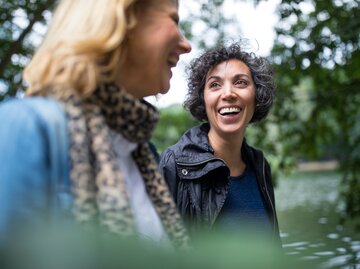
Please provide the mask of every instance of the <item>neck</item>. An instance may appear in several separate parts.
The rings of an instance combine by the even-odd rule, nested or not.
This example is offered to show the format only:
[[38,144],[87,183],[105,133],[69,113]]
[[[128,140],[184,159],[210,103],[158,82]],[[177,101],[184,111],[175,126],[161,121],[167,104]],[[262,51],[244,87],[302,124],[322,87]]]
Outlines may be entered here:
[[242,174],[245,168],[245,164],[242,158],[241,149],[244,137],[244,134],[240,135],[236,135],[223,137],[219,136],[216,132],[213,132],[211,128],[208,134],[210,144],[214,151],[214,155],[219,158],[225,161],[230,170],[230,176],[238,176]]

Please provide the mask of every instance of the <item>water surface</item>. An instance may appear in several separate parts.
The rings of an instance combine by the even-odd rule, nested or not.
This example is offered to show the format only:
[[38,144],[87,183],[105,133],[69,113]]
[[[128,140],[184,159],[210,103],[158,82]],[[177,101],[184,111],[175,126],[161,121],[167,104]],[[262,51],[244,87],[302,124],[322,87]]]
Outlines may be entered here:
[[304,262],[305,265],[308,260],[310,264],[315,264],[319,268],[351,268],[360,269],[360,234],[349,221],[344,224],[340,224],[340,215],[344,208],[344,203],[339,195],[341,188],[341,177],[338,173],[326,171],[320,172],[300,172],[290,176],[282,176],[278,182],[278,186],[275,190],[276,202],[283,247],[286,254]]

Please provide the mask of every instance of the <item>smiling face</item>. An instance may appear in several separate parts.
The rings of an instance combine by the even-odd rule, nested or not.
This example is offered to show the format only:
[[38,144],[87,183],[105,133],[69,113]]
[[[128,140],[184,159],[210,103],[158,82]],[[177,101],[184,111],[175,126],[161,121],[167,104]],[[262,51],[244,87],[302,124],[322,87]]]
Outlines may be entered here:
[[170,79],[172,75],[171,68],[176,66],[181,54],[190,52],[191,48],[190,44],[180,32],[178,23],[179,21],[177,1],[171,0],[153,0],[152,3],[146,3],[147,7],[139,14],[137,23],[134,29],[128,34],[126,55],[124,61],[121,65],[117,83],[135,96],[139,98],[160,93],[166,93],[170,87]]
[[219,64],[210,69],[206,77],[204,93],[204,99],[206,112],[210,126],[209,136],[225,137],[234,136],[239,136],[243,137],[247,126],[253,116],[255,108],[255,88],[251,73],[247,65],[238,59],[233,59]]

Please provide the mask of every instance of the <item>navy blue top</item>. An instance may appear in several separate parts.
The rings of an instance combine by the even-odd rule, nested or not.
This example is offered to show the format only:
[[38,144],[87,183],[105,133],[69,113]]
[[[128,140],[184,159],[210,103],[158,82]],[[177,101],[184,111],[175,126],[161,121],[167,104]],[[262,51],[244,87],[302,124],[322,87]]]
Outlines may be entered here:
[[271,231],[271,223],[264,207],[264,205],[257,182],[255,174],[253,170],[247,166],[243,174],[235,177],[231,176],[229,178],[230,184],[229,191],[224,204],[216,220],[215,225],[218,229],[228,231],[229,229],[233,230],[254,229],[261,229],[265,231]]

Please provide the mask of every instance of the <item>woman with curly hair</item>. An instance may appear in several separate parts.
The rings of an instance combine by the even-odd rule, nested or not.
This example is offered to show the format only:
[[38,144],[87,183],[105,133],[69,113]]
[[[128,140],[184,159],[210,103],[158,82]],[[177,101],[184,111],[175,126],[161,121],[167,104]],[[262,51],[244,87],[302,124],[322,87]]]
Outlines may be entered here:
[[223,46],[207,51],[192,61],[189,69],[188,86],[188,94],[184,105],[195,118],[206,123],[192,128],[185,133],[176,144],[166,149],[161,155],[160,167],[168,184],[180,212],[193,235],[197,232],[210,230],[231,231],[236,230],[243,231],[252,230],[268,232],[274,239],[279,240],[279,235],[271,173],[269,164],[261,151],[250,146],[245,139],[245,135],[248,124],[263,120],[267,115],[273,103],[275,92],[273,71],[269,63],[266,59],[244,51],[238,41],[228,46]]
[[25,70],[24,76],[28,84],[27,97],[21,100],[9,100],[0,106],[0,243],[18,226],[30,229],[45,225],[51,227],[65,219],[75,220],[87,227],[97,226],[106,232],[128,237],[147,238],[152,242],[174,245],[186,245],[188,236],[151,150],[148,141],[159,116],[158,110],[142,98],[166,92],[170,89],[171,68],[175,67],[181,55],[191,50],[190,44],[180,31],[178,10],[179,0],[60,0],[56,9],[49,29],[43,41]]

